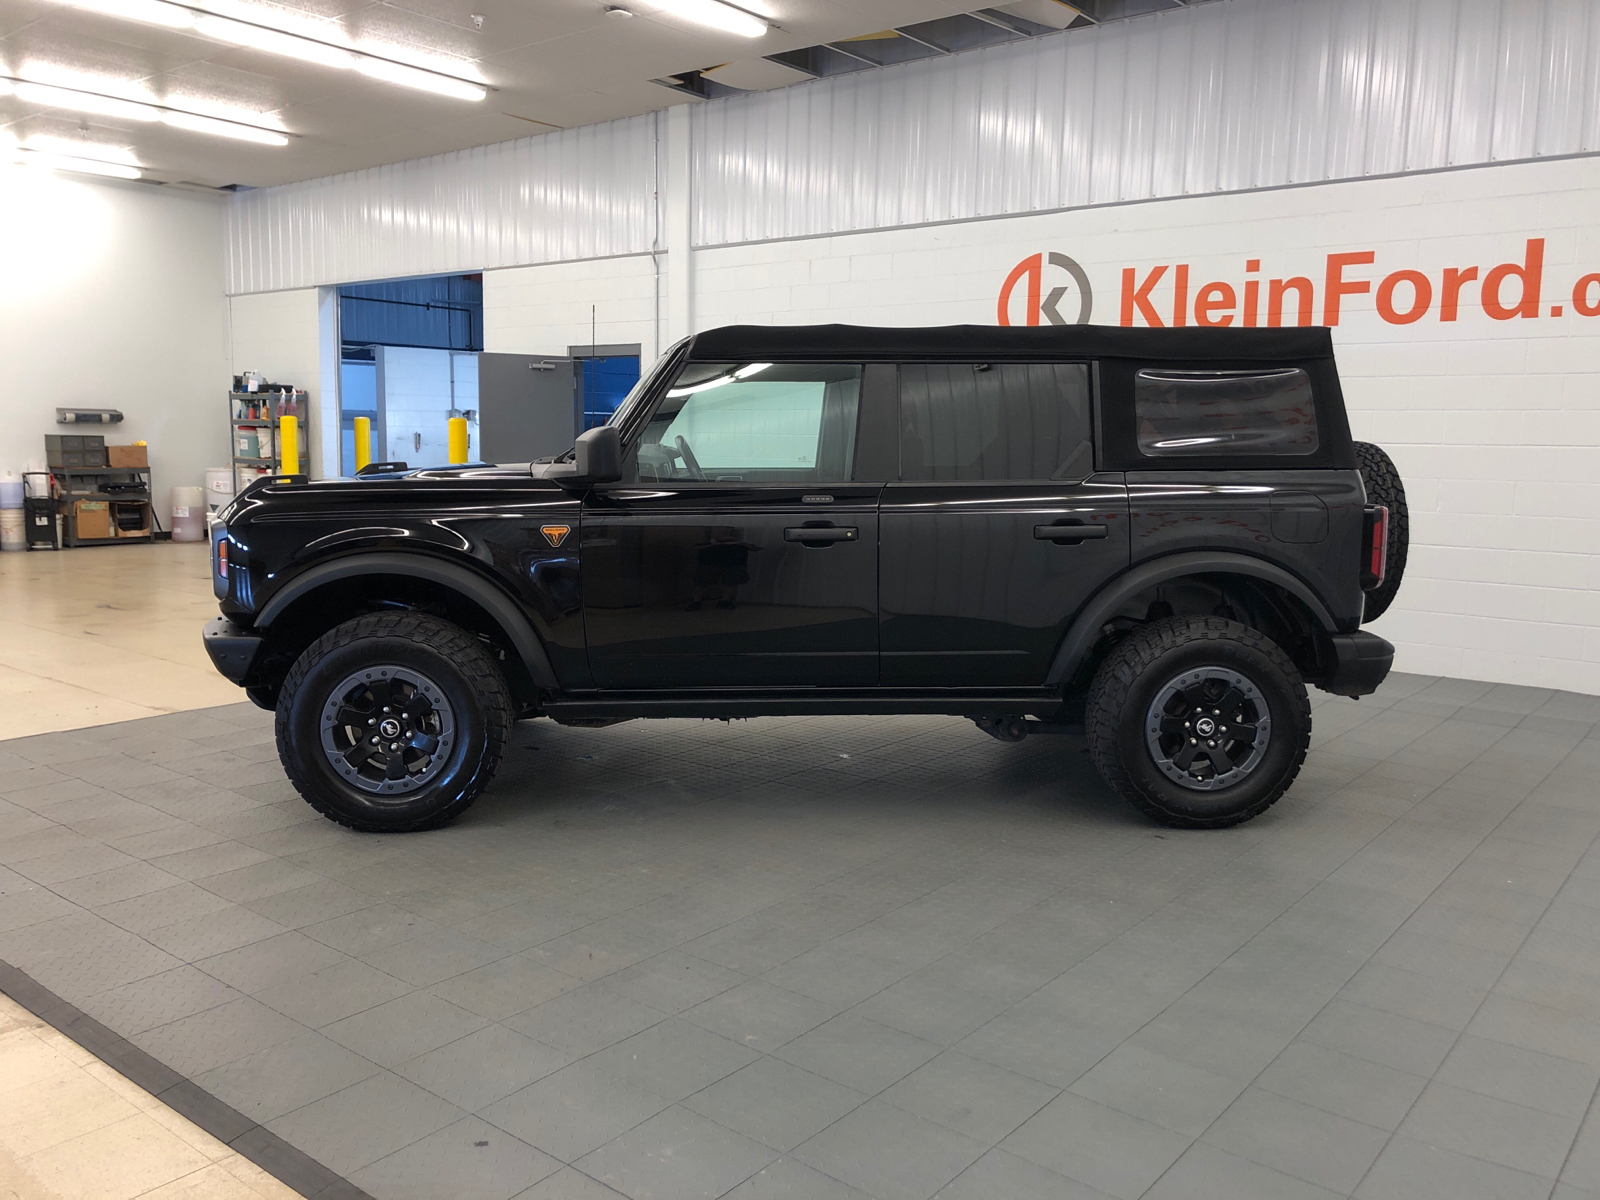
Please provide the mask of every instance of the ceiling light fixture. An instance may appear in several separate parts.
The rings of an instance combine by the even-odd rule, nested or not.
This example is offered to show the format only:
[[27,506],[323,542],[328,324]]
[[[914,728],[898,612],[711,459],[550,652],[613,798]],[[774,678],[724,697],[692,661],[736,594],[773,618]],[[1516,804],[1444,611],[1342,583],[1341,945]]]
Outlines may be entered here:
[[70,6],[107,15],[192,32],[203,37],[328,68],[352,70],[381,81],[472,102],[485,99],[488,88],[452,70],[436,68],[392,48],[352,43],[334,26],[306,24],[301,31],[283,28],[283,17],[255,6],[228,4],[224,13],[166,0],[60,0]]
[[767,21],[746,9],[718,0],[653,0],[664,12],[706,26],[747,38],[757,38],[765,35],[770,27]]
[[133,180],[142,179],[142,172],[136,168],[125,164],[37,150],[24,146],[13,147],[14,162],[33,167]]
[[193,131],[275,146],[288,145],[287,135],[268,127],[234,119],[208,115],[159,103],[128,99],[78,87],[40,83],[15,77],[2,77],[0,81],[0,94],[14,91],[18,98],[42,106],[142,122],[157,122]]

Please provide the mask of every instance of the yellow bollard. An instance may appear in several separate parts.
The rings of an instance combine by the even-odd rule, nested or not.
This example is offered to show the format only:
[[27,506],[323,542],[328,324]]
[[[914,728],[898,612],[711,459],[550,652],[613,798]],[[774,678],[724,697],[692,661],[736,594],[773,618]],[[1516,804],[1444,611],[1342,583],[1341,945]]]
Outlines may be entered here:
[[469,445],[468,423],[465,417],[454,417],[449,419],[449,463],[454,464],[463,464],[468,461]]
[[369,465],[371,461],[371,418],[357,416],[354,420],[354,448],[355,468],[357,472]]
[[284,474],[298,474],[300,465],[298,426],[297,418],[292,415],[285,415],[279,418],[279,446],[280,472]]

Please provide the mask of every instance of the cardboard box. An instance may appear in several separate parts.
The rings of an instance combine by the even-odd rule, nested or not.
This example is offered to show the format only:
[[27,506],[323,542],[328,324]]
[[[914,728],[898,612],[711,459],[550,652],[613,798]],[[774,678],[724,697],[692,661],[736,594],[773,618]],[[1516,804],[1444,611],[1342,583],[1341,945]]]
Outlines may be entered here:
[[73,503],[73,520],[74,536],[81,540],[109,538],[113,537],[110,504],[103,500],[80,500]]
[[144,445],[108,445],[106,449],[109,468],[148,468],[148,447]]
[[111,536],[122,538],[138,538],[147,539],[151,537],[150,504],[144,501],[111,500]]

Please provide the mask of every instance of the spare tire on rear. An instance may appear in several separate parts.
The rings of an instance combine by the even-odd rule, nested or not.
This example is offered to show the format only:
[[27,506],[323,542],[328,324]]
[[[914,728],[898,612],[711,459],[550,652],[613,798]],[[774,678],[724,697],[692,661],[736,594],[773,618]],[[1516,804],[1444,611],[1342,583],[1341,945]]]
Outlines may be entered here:
[[1386,506],[1389,510],[1386,573],[1382,584],[1366,594],[1363,620],[1373,622],[1388,609],[1400,587],[1406,563],[1409,540],[1409,520],[1403,481],[1390,456],[1380,447],[1372,443],[1354,442],[1357,464],[1364,483],[1368,503]]

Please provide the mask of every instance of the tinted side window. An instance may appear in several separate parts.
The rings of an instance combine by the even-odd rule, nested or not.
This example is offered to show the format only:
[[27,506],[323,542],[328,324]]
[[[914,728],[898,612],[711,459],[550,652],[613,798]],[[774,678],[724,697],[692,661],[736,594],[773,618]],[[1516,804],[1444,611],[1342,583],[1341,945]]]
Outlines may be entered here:
[[1309,455],[1318,451],[1319,437],[1310,379],[1304,369],[1292,368],[1257,371],[1185,371],[1142,369],[1135,374],[1134,397],[1139,453],[1153,457],[1179,457],[1247,455]]
[[909,481],[1082,479],[1093,472],[1089,370],[1085,364],[914,364],[900,367],[900,475]]
[[863,368],[855,364],[691,363],[683,367],[644,430],[635,457],[635,481],[787,482],[800,483],[846,482],[851,476]]

